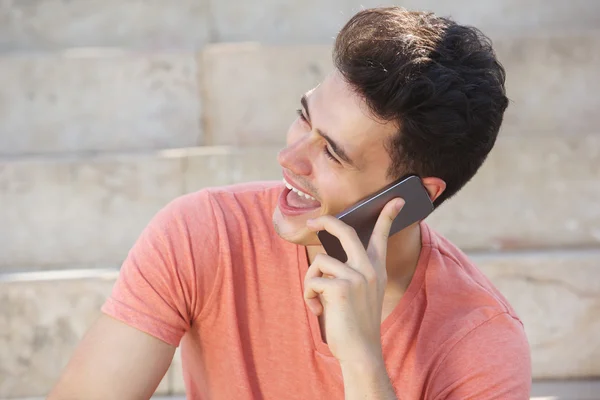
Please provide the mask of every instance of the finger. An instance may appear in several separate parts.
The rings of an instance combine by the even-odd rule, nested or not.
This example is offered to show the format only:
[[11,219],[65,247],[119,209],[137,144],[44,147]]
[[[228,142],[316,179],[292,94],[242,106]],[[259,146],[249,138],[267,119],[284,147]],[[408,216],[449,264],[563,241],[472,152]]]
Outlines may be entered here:
[[[304,283],[304,297],[308,306],[312,312],[318,315],[322,312],[322,306],[319,299],[317,298],[318,294],[312,291],[309,283],[312,279],[321,278],[329,280],[336,279],[342,279],[347,281],[356,283],[364,279],[359,272],[347,265],[325,254],[318,254],[306,273]],[[331,277],[326,279],[324,275]]]
[[367,248],[370,256],[375,256],[381,261],[385,260],[389,235],[393,221],[397,216],[403,207],[405,203],[402,198],[395,198],[387,203],[380,214],[376,223]]
[[320,277],[314,277],[305,281],[305,287],[304,300],[308,307],[314,315],[318,316],[322,314],[324,310],[324,307],[321,301],[320,297],[320,293],[323,293],[325,290],[325,285],[321,281],[326,281],[331,279]]
[[318,316],[323,312],[324,308],[322,301],[329,296],[338,297],[342,297],[347,296],[347,292],[352,284],[346,280],[338,279],[330,279],[322,277],[317,277],[307,280],[304,298],[311,311]]
[[319,231],[324,230],[338,238],[347,255],[349,260],[352,259],[356,261],[354,264],[361,265],[361,254],[363,257],[365,253],[364,248],[354,228],[334,217],[329,215],[325,215],[312,220],[307,221],[307,227],[313,231]]
[[[312,313],[317,316],[321,315],[323,311],[323,307],[320,300],[317,296],[312,296],[312,292],[310,296],[307,296],[306,288],[308,287],[308,280],[311,279],[318,278],[324,276],[320,269],[311,265],[308,269],[304,281],[304,294],[305,302]],[[318,253],[315,260],[319,257]]]
[[324,275],[327,275],[333,278],[346,279],[352,281],[363,278],[362,276],[358,271],[326,254],[317,254],[317,255],[312,263],[309,267],[305,276],[305,280],[315,277],[320,277]]
[[322,304],[319,298],[315,296],[315,298],[304,299],[306,304],[309,309],[314,315],[319,316],[322,314],[324,309]]

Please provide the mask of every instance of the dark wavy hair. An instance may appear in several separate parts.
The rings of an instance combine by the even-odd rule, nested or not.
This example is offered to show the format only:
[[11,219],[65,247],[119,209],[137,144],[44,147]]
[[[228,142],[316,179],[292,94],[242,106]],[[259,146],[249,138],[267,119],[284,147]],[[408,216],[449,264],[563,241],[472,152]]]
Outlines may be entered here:
[[395,179],[410,172],[424,177],[434,176],[443,179],[447,186],[445,192],[433,203],[438,206],[461,189],[477,172],[495,143],[508,103],[505,91],[505,70],[496,57],[489,38],[476,28],[460,25],[448,18],[438,17],[431,13],[409,11],[398,7],[365,9],[351,18],[337,36],[333,52],[334,64],[357,94],[364,98],[374,116],[386,121],[394,121],[400,130],[386,146],[393,161],[388,174]]

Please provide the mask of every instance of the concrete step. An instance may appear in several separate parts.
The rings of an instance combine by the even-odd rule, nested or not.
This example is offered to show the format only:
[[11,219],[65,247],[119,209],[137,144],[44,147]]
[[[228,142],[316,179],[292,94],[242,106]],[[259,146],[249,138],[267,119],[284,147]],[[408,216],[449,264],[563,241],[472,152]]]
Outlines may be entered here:
[[[313,0],[307,3],[283,2],[279,0],[260,0],[241,2],[230,0],[179,0],[175,2],[167,0],[89,0],[83,1],[45,0],[12,1],[4,0],[0,3],[0,50],[29,50],[65,48],[82,46],[87,47],[110,46],[149,49],[161,48],[198,49],[208,42],[255,41],[284,44],[313,43],[330,43],[339,29],[360,8],[381,5],[378,0],[334,0],[324,3]],[[597,28],[600,21],[600,5],[594,0],[574,0],[567,2],[556,0],[539,0],[523,2],[519,0],[506,0],[479,2],[460,0],[449,2],[441,0],[405,0],[395,3],[411,9],[432,10],[441,15],[450,15],[462,23],[473,24],[488,32],[503,34],[519,34],[523,32],[553,32]],[[320,12],[311,12],[316,8]]]
[[276,161],[274,149],[250,149],[242,151],[224,148],[191,148],[177,150],[141,153],[103,154],[92,156],[36,157],[0,160],[0,270],[29,268],[50,269],[62,266],[81,265],[92,266],[118,265],[143,228],[157,211],[174,198],[203,187],[223,185],[262,178],[282,178]]
[[600,399],[600,380],[574,380],[570,381],[537,381],[533,382],[532,393],[532,400],[596,400]]
[[[340,29],[354,13],[364,8],[385,5],[398,5],[409,9],[433,11],[439,15],[450,16],[460,23],[474,25],[495,37],[506,35],[516,35],[532,32],[536,33],[596,29],[600,23],[600,5],[593,0],[577,0],[566,3],[556,0],[537,0],[524,2],[517,0],[500,0],[480,2],[465,0],[446,1],[440,0],[410,0],[383,2],[376,0],[335,0],[324,3],[313,0],[307,3],[285,3],[279,0],[267,0],[243,2],[232,8],[230,2],[211,0],[212,21],[216,40],[224,42],[253,41],[282,44],[315,43],[330,43]],[[310,12],[311,7],[318,8],[318,13]]]
[[[214,145],[250,145],[283,143],[288,129],[295,116],[294,112],[299,106],[299,97],[324,77],[332,69],[330,46],[270,46],[226,44],[209,47],[202,55],[202,85],[205,95],[206,143]],[[499,58],[507,71],[507,92],[511,102],[504,119],[503,135],[546,135],[551,132],[572,135],[597,133],[600,122],[600,98],[594,94],[600,91],[600,80],[595,78],[600,67],[600,30],[591,34],[524,36],[516,38],[501,37],[494,41]]]
[[[331,69],[331,49],[328,45],[264,46],[252,44],[210,46],[198,55],[193,52],[171,53],[166,52],[150,53],[70,50],[64,53],[0,56],[0,73],[5,79],[0,91],[0,155],[12,155],[78,152],[127,151],[208,145],[259,145],[284,143],[286,130],[294,119],[300,96],[319,82]],[[495,41],[500,59],[505,65],[508,74],[507,89],[512,103],[506,114],[503,133],[509,135],[560,133],[567,135],[595,133],[600,123],[600,99],[593,94],[600,91],[600,83],[595,75],[600,66],[600,31],[578,35],[504,38]]]
[[600,246],[594,250],[578,251],[519,252],[495,254],[472,254],[471,258],[507,298],[524,322],[526,332],[530,343],[534,375],[535,379],[570,379],[594,377],[600,376],[600,319],[597,314],[600,304],[600,262]]
[[181,0],[175,2],[167,0],[93,0],[79,1],[57,0],[35,0],[21,1],[1,0],[0,5],[0,51],[16,51],[57,50],[74,47],[121,47],[145,49],[201,48],[209,39],[210,17],[208,1]]
[[[120,51],[75,49],[63,52],[33,55],[5,55],[0,57],[0,74],[2,80],[0,94],[0,155],[76,152],[120,151],[195,146],[203,144],[198,78],[198,68],[195,53],[133,53]],[[74,2],[70,4],[83,4],[86,2]]]
[[[139,234],[155,213],[169,201],[183,194],[206,187],[257,180],[281,179],[281,168],[275,159],[280,146],[256,148],[198,148],[146,153],[105,154],[95,156],[47,157],[0,160],[0,251],[0,271],[15,268],[53,269],[73,265],[116,265],[123,259]],[[597,247],[600,243],[600,190],[598,183],[600,160],[600,135],[544,136],[503,136],[479,174],[455,197],[429,217],[430,224],[466,250],[486,250],[582,247]]]
[[588,135],[502,135],[484,165],[472,180],[455,197],[450,199],[431,215],[428,221],[446,236],[463,248],[470,250],[584,247],[597,247],[600,243],[600,191],[600,133]]
[[[540,379],[570,379],[600,376],[600,319],[596,316],[600,305],[600,281],[596,279],[600,266],[600,248],[592,251],[536,252],[492,254],[473,254],[472,258],[507,297],[524,321],[532,352],[534,377]],[[101,305],[109,293],[117,274],[116,269],[108,270],[59,271],[0,275],[0,352],[0,398],[42,396],[51,388],[76,345],[88,327],[97,316]],[[183,393],[184,389],[181,370],[181,358],[177,355],[160,389],[160,393]]]
[[[0,300],[4,301],[0,314],[0,398],[7,398],[41,396],[49,392],[69,359],[75,346],[92,323],[100,314],[100,307],[109,295],[118,273],[117,268],[101,270],[74,270],[54,272],[17,274],[0,274]],[[172,393],[174,370],[181,365],[174,360],[174,365],[168,372],[157,390],[157,394]]]

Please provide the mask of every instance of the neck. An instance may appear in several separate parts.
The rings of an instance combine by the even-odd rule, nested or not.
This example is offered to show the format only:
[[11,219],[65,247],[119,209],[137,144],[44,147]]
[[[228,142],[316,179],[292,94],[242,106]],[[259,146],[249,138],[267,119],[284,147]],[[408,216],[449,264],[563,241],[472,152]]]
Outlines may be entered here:
[[[386,267],[388,279],[388,285],[403,290],[407,288],[416,269],[422,246],[421,237],[421,229],[419,224],[415,223],[389,238],[388,243],[386,262]],[[307,246],[306,251],[310,263],[312,263],[317,254],[325,252],[322,246]]]

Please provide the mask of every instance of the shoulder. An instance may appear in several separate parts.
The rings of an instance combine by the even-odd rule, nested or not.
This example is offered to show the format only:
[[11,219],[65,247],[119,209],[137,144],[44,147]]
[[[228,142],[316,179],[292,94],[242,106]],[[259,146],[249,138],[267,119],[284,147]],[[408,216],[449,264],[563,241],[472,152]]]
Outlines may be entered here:
[[[512,306],[506,298],[465,253],[441,235],[425,225],[427,238],[424,242],[424,246],[428,246],[430,250],[426,277],[428,286],[436,288],[429,293],[447,310],[446,316],[460,319],[464,318],[475,319],[472,323],[476,324],[500,313],[505,313],[520,322],[520,320]],[[479,314],[478,318],[474,317]]]
[[272,213],[277,203],[277,201],[283,187],[283,183],[276,181],[262,181],[258,182],[250,182],[226,186],[203,189],[205,193],[213,199],[213,203],[220,208],[225,209],[233,209],[238,208],[245,209],[249,212],[253,212],[262,211],[268,213]]
[[272,214],[282,187],[281,182],[251,182],[247,183],[218,187],[210,187],[178,197],[165,206],[157,215],[158,219],[162,221],[182,220],[198,222],[197,219],[206,222],[207,217],[221,223],[219,216],[233,215],[237,216],[241,213],[244,218],[254,218]]
[[[238,249],[256,242],[272,239],[276,236],[272,224],[272,216],[283,186],[281,182],[254,182],[220,187],[211,187],[181,196],[173,200],[157,213],[149,227],[152,232],[183,242],[189,242],[195,248],[201,248],[225,246]],[[201,242],[205,246],[198,246]]]
[[[506,337],[513,337],[517,340],[526,340],[523,324],[508,300],[462,251],[445,238],[424,224],[425,230],[423,244],[429,251],[425,280],[427,309],[423,315],[434,333],[432,340],[438,348],[447,351],[478,328],[482,334],[491,332],[486,329],[479,329],[492,321],[498,332],[505,330]],[[499,325],[499,321],[507,322]]]
[[432,372],[427,398],[440,399],[462,399],[467,398],[490,399],[528,399],[531,386],[531,367],[530,348],[520,322],[507,313],[501,313],[486,320],[475,326],[463,335],[445,354]]
[[519,398],[515,393],[523,394],[528,390],[531,371],[530,350],[523,324],[507,300],[493,284],[464,253],[445,238],[426,226],[428,236],[423,245],[430,247],[428,267],[426,279],[428,311],[424,315],[435,333],[431,341],[438,350],[434,358],[431,386],[435,395],[431,398],[485,398],[494,387],[506,390],[504,398]]

